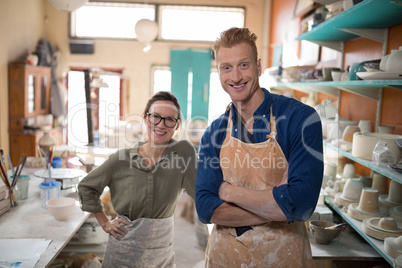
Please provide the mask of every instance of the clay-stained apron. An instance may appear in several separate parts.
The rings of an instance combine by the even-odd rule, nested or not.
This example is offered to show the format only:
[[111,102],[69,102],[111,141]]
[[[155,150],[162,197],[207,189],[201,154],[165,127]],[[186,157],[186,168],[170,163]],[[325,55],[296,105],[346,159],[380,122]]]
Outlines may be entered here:
[[[168,217],[170,218],[154,219],[142,218],[132,221],[130,225],[126,226],[128,233],[119,241],[110,234],[102,266],[104,268],[129,267],[143,268],[156,267],[174,267],[174,254],[173,241],[174,237],[173,226],[173,217]],[[119,215],[119,217],[124,217],[129,221],[130,221],[127,217]]]
[[[217,225],[216,224],[209,239],[206,251],[206,267],[238,268],[249,267],[282,267],[286,268],[305,267],[312,267],[311,250],[307,233],[304,223],[296,222],[289,224],[285,222],[272,222],[267,224],[255,226],[238,237],[234,228]],[[228,120],[227,134],[222,146],[220,157],[224,180],[232,184],[253,189],[263,189],[272,188],[278,185],[288,165],[287,161],[277,141],[276,123],[275,118],[272,114],[272,105],[270,111],[270,135],[267,135],[267,141],[260,143],[245,143],[231,136],[233,122],[230,115]]]

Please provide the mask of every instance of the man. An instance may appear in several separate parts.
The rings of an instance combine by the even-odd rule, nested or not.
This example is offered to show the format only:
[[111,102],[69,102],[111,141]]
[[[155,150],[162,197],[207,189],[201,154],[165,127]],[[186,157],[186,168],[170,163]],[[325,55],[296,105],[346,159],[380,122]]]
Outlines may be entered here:
[[222,86],[231,98],[232,102],[225,113],[211,124],[203,135],[200,147],[200,155],[196,186],[196,207],[200,220],[204,223],[214,223],[215,226],[209,239],[206,254],[206,267],[310,267],[312,261],[309,241],[304,223],[313,213],[320,191],[323,173],[322,134],[320,119],[314,109],[293,99],[271,93],[260,87],[261,61],[258,57],[255,42],[257,37],[246,28],[232,28],[222,33],[214,45],[215,59]]

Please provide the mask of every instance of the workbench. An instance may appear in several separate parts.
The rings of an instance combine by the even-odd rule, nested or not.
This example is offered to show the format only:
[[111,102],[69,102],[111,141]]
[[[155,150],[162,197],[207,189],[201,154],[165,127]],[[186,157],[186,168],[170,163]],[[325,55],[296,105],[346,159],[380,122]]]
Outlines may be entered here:
[[78,195],[75,188],[60,191],[60,197],[72,197],[77,199],[76,206],[73,212],[67,221],[57,221],[53,216],[48,213],[47,209],[41,208],[41,201],[39,184],[45,180],[34,176],[33,173],[36,169],[24,168],[22,174],[30,175],[29,190],[27,200],[18,200],[18,206],[12,207],[4,214],[0,218],[0,239],[26,239],[43,238],[51,241],[45,252],[41,254],[40,258],[34,267],[41,268],[49,266],[70,240],[91,214],[83,211],[79,208]]

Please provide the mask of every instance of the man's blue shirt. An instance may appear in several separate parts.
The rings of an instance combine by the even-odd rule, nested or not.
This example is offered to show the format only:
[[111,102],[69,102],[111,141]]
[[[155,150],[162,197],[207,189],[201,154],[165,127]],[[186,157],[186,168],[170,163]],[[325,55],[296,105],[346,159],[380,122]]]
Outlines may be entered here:
[[[289,164],[288,179],[287,184],[274,187],[273,196],[287,218],[289,223],[295,221],[306,221],[314,211],[318,198],[321,186],[323,174],[323,147],[321,121],[318,115],[314,109],[294,99],[271,93],[263,88],[264,94],[264,101],[254,113],[253,133],[251,134],[245,129],[232,104],[231,115],[233,122],[232,136],[248,143],[259,143],[267,140],[267,136],[270,132],[268,126],[270,119],[270,108],[272,104],[273,115],[276,119],[277,140]],[[229,109],[224,114],[212,122],[203,135],[200,146],[199,159],[196,187],[196,205],[198,216],[203,223],[209,223],[214,210],[221,205],[224,201],[219,198],[218,191],[223,179],[222,171],[219,164],[220,148],[226,136]]]

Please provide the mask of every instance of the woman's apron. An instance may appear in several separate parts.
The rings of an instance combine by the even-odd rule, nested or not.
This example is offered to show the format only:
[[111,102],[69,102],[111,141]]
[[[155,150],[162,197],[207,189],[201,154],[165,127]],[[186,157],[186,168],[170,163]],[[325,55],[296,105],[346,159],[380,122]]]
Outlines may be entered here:
[[[215,226],[209,239],[206,251],[206,267],[238,268],[249,267],[308,267],[312,266],[311,250],[306,229],[303,222],[295,222],[291,224],[284,222],[272,222],[254,227],[237,237],[235,228],[216,225]],[[236,138],[232,137],[232,120],[230,116],[228,121],[227,132],[220,154],[220,160],[225,159],[222,169],[224,180],[234,185],[256,190],[260,190],[275,187],[280,183],[288,165],[282,150],[276,140],[276,123],[275,118],[272,114],[272,105],[270,111],[270,133],[267,137],[267,141],[260,143],[245,143]]]
[[102,267],[110,268],[121,267],[149,268],[160,267],[174,267],[174,254],[173,241],[174,239],[173,216],[168,218],[156,219],[141,218],[133,221],[130,221],[127,217],[119,215],[118,217],[123,217],[132,223],[125,227],[127,231],[126,235],[119,241],[110,234],[103,261]]

